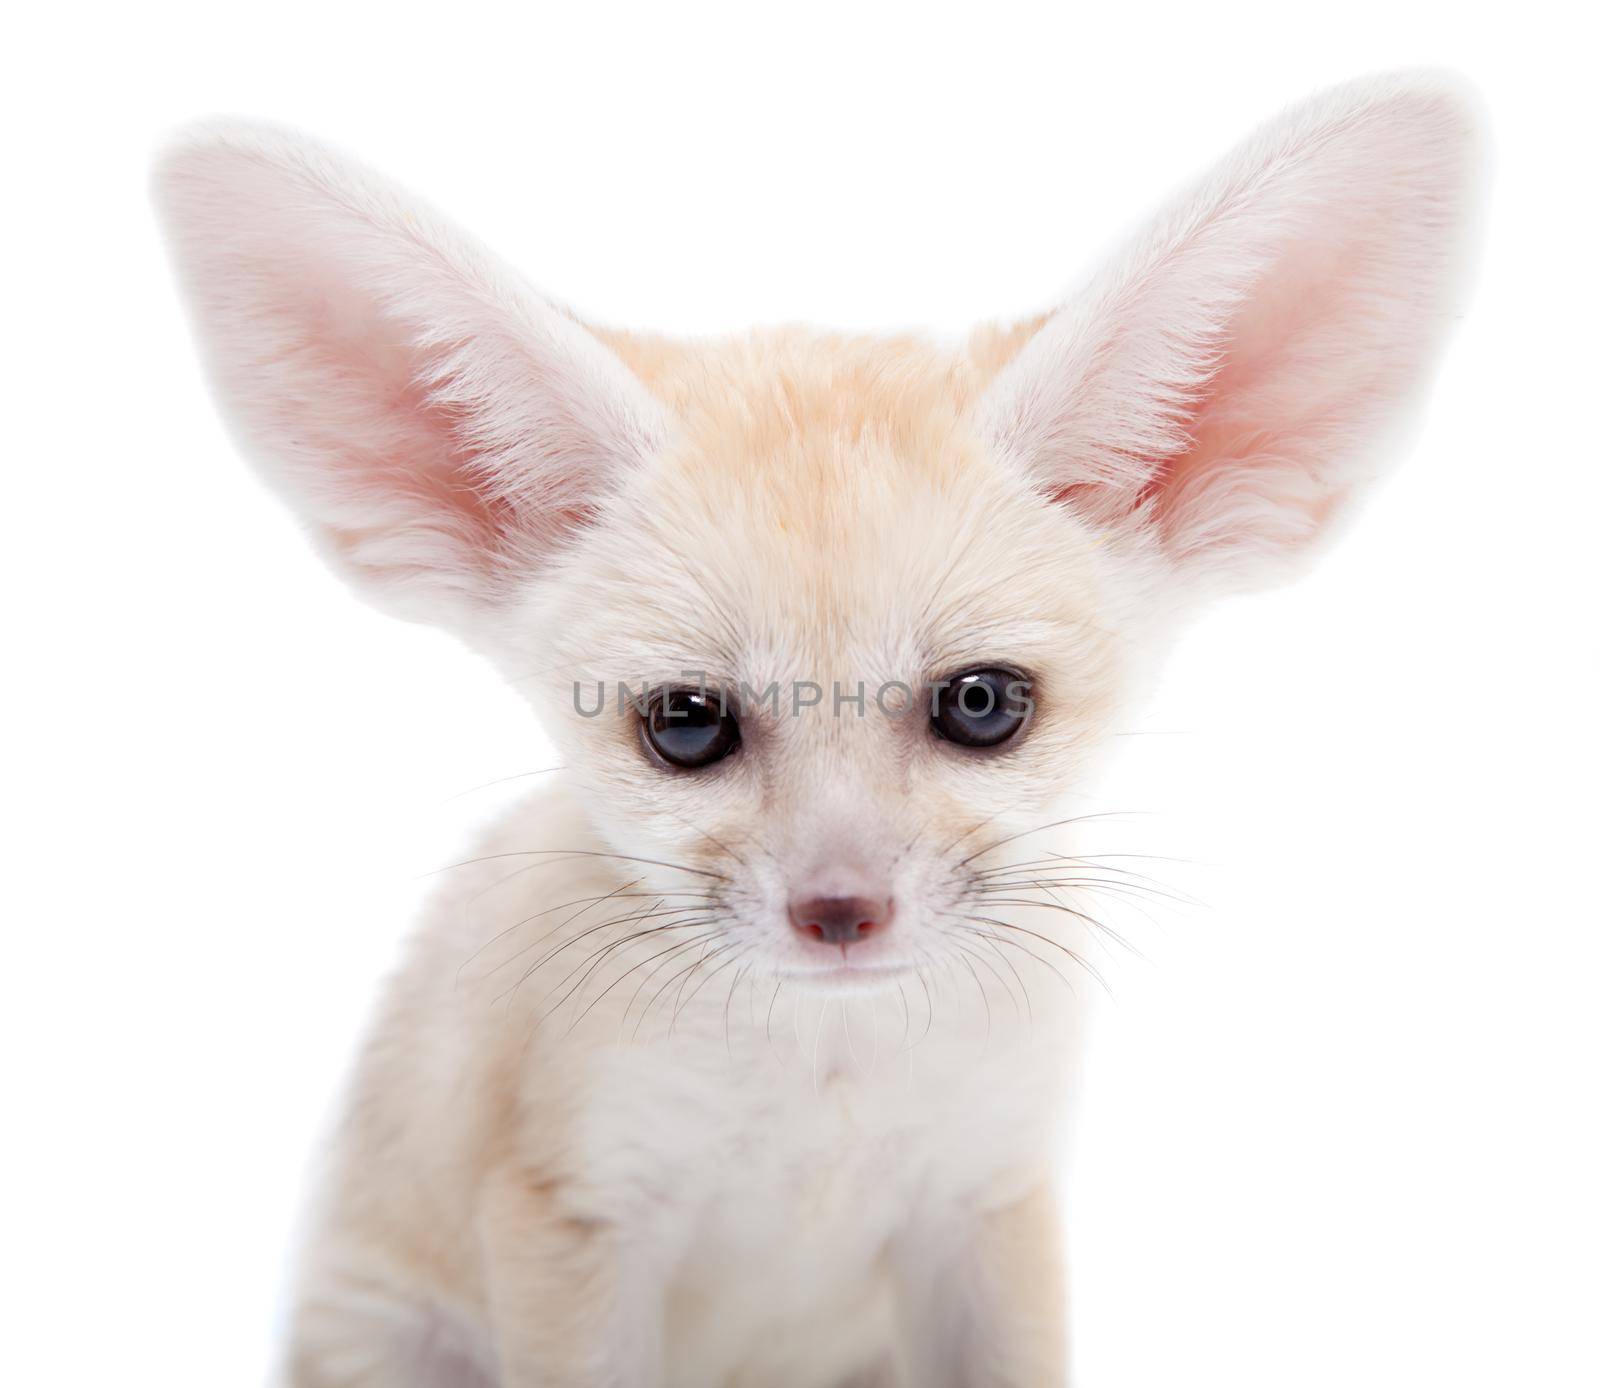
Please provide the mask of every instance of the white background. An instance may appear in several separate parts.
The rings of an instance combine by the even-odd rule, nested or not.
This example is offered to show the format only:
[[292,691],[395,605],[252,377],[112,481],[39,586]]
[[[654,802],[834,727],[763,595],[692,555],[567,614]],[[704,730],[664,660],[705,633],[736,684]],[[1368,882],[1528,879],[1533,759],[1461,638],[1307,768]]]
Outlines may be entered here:
[[4,53],[5,303],[6,886],[0,968],[4,1133],[0,1379],[14,1384],[251,1384],[262,1366],[304,1163],[370,996],[423,889],[501,794],[482,783],[549,764],[545,743],[519,703],[445,637],[370,614],[334,583],[231,452],[203,394],[144,200],[148,154],[171,124],[217,110],[274,117],[329,135],[430,196],[556,294],[603,320],[691,332],[780,320],[947,329],[1047,304],[1123,226],[1279,106],[1320,85],[1388,65],[1451,64],[1482,84],[1495,122],[1498,165],[1480,287],[1414,454],[1347,543],[1297,588],[1222,609],[1193,632],[1104,794],[1143,812],[1126,845],[1195,860],[1181,883],[1206,902],[1139,929],[1145,959],[1115,960],[1082,1130],[1073,1243],[1079,1372],[1087,1388],[1596,1384],[1597,1358],[1595,759],[1595,48],[1580,6],[1521,4],[1489,21],[1462,4],[1014,6],[697,5],[195,5],[33,7],[8,19]]

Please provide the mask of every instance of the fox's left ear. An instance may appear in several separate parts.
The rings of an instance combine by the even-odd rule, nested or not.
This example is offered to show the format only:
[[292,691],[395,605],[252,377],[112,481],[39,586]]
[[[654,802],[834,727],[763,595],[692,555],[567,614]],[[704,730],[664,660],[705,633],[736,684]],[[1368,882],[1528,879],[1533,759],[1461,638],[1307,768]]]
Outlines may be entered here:
[[1052,314],[994,381],[980,407],[986,434],[1030,471],[1044,491],[1097,524],[1152,540],[1188,585],[1201,590],[1255,586],[1285,575],[1394,450],[1458,307],[1480,163],[1475,102],[1456,85],[1434,77],[1397,77],[1352,84],[1295,108],[1251,138],[1192,192],[1161,216],[1079,295]]

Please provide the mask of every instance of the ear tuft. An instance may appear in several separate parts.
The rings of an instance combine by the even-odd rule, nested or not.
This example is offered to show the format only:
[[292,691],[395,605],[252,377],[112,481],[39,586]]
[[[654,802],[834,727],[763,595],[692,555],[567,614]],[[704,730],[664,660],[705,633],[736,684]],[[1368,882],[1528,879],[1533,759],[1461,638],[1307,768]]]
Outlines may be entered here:
[[1452,78],[1408,74],[1355,83],[1313,99],[1265,127],[1153,223],[1079,295],[1051,315],[994,382],[982,406],[988,436],[1031,471],[1044,491],[1092,520],[1151,539],[1186,578],[1214,588],[1255,586],[1290,571],[1381,466],[1427,381],[1460,299],[1480,165],[1477,102]]
[[221,407],[248,454],[299,513],[335,566],[375,602],[403,616],[462,625],[538,564],[600,505],[623,470],[661,446],[667,424],[658,405],[612,353],[581,325],[416,200],[329,149],[289,131],[245,123],[213,122],[193,127],[171,146],[155,169],[154,194]]

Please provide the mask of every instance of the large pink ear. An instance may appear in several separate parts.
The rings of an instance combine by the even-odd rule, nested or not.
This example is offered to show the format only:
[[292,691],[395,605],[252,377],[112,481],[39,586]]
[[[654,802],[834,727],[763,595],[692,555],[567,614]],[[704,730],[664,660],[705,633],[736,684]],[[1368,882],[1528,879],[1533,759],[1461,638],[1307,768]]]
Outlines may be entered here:
[[982,404],[986,433],[1032,472],[1044,490],[1097,524],[1158,547],[1192,590],[1251,586],[1284,575],[1394,450],[1456,311],[1479,162],[1472,101],[1449,82],[1427,76],[1360,82],[1312,100],[1265,127],[1152,224],[1080,294],[1054,313],[996,378]]
[[666,425],[653,399],[605,345],[477,246],[399,190],[317,144],[280,130],[229,124],[199,128],[174,146],[158,166],[154,190],[219,399],[244,448],[302,517],[337,568],[378,604],[402,616],[467,625],[588,516],[627,467],[660,446]]

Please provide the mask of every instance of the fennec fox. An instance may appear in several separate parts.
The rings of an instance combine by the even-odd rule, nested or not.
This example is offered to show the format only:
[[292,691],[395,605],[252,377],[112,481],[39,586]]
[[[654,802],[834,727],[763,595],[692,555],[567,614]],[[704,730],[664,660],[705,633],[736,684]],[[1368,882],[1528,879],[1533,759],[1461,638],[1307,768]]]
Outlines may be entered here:
[[448,874],[376,1018],[328,1154],[298,1276],[281,1374],[293,1388],[580,1388],[1061,1385],[1068,1374],[1057,1186],[1081,1020],[1098,900],[1149,888],[1137,865],[1073,851],[1073,798],[1187,615],[1220,594],[1275,581],[1297,568],[1397,450],[1458,305],[1477,161],[1473,104],[1445,78],[1400,75],[1317,97],[1259,131],[1054,311],[949,346],[788,330],[683,342],[587,326],[402,191],[316,143],[277,129],[224,123],[192,130],[161,161],[156,196],[216,392],[239,441],[339,572],[384,610],[448,627],[528,695],[565,765]]

